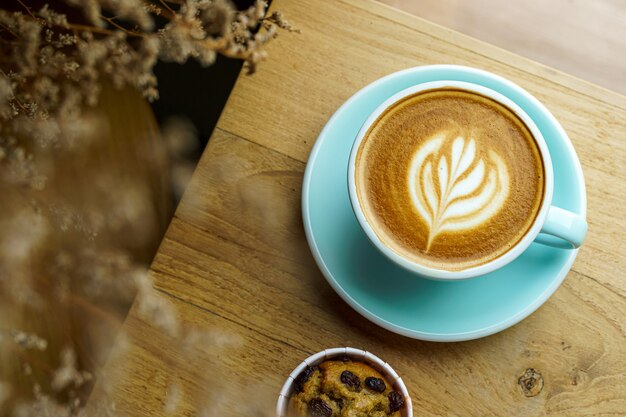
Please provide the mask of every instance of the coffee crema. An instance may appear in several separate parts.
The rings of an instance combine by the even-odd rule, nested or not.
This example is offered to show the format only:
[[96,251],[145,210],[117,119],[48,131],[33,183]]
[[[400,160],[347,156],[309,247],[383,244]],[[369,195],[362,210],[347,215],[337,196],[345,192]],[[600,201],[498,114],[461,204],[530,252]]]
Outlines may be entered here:
[[515,113],[500,103],[477,93],[455,88],[443,88],[420,92],[402,99],[386,109],[370,127],[357,150],[355,180],[358,199],[367,220],[381,241],[402,257],[433,268],[455,271],[482,265],[500,257],[519,242],[532,226],[542,203],[544,191],[544,168],[539,149],[529,129]]

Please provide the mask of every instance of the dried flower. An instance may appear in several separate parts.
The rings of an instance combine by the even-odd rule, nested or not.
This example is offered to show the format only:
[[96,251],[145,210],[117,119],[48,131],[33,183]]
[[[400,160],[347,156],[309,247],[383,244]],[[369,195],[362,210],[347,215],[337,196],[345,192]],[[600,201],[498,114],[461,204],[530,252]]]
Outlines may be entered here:
[[47,341],[41,338],[35,334],[18,331],[12,332],[13,340],[20,346],[25,349],[31,349],[43,351],[47,349]]
[[47,26],[58,26],[67,29],[69,27],[66,16],[51,9],[47,3],[36,13],[39,17],[43,18]]
[[0,73],[0,119],[7,119],[11,117],[14,113],[14,111],[10,105],[10,101],[13,100],[14,95],[12,85],[9,79],[3,74],[5,73]]
[[170,159],[172,186],[175,198],[180,199],[190,180],[195,168],[195,164],[189,157],[198,147],[197,132],[195,128],[188,120],[178,117],[172,117],[164,122],[162,128],[162,137],[169,154]]
[[89,372],[81,371],[83,372],[77,370],[77,362],[75,352],[70,348],[66,347],[61,353],[61,366],[55,370],[52,377],[51,386],[54,391],[60,391],[71,385],[76,388],[80,387],[87,381],[91,380],[92,376]]
[[143,30],[148,31],[153,29],[154,23],[149,11],[145,7],[145,2],[141,0],[100,0],[101,6],[109,10],[114,10],[117,18],[130,21],[132,23],[138,26]]
[[179,335],[180,326],[177,314],[172,304],[162,296],[158,294],[153,287],[152,280],[147,272],[145,273],[138,273],[135,277],[135,282],[138,290],[136,303],[139,314],[156,327],[163,331],[170,336],[175,337]]
[[[278,11],[263,18],[267,5],[265,1],[258,0],[247,10],[238,12],[228,0],[182,1],[177,10],[138,0],[66,0],[69,5],[82,8],[87,19],[93,26],[68,21],[68,17],[47,4],[37,11],[11,12],[0,9],[0,37],[13,38],[2,46],[3,56],[7,58],[0,66],[0,137],[18,131],[21,137],[34,138],[43,146],[69,141],[65,128],[75,125],[81,117],[83,105],[93,106],[97,102],[103,78],[119,87],[128,85],[138,89],[150,101],[158,98],[157,81],[152,70],[158,59],[182,63],[191,58],[206,66],[214,63],[217,53],[246,60],[249,74],[254,72],[257,64],[266,57],[263,46],[276,35],[277,28],[294,30]],[[16,181],[25,184],[41,183],[41,178],[33,182],[31,170],[22,168],[18,172],[25,179]],[[162,15],[167,20],[163,27],[155,28],[153,15]],[[253,30],[261,24],[262,30],[257,33]],[[22,163],[25,159],[19,157],[14,162]]]
[[182,395],[182,388],[179,383],[174,383],[169,385],[166,393],[164,409],[165,413],[169,415],[173,414],[177,411]]
[[90,23],[97,27],[105,27],[106,25],[104,21],[101,17],[102,10],[100,4],[99,0],[65,0],[70,5],[78,7],[82,7],[84,15]]
[[205,7],[199,11],[198,16],[208,36],[212,36],[213,37],[227,34],[230,30],[234,18],[235,12],[231,2],[227,0],[216,0],[211,3],[211,7]]
[[42,392],[40,385],[35,385],[33,392],[34,399],[31,401],[18,403],[14,408],[12,416],[17,417],[48,416],[61,417],[73,417],[76,415],[74,409],[71,404],[69,405],[59,402],[52,397]]
[[28,376],[32,375],[32,366],[28,363],[24,363],[23,366],[23,371],[24,375]]

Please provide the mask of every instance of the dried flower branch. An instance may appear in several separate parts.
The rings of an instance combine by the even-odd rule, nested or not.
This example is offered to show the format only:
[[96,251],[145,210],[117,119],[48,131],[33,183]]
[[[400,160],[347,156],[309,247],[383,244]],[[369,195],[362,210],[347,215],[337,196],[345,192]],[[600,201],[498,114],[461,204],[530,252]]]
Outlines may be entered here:
[[[281,11],[275,11],[268,16],[266,16],[263,20],[264,25],[273,24],[282,29],[284,29],[290,32],[300,33],[300,30],[291,25],[284,17]],[[267,26],[268,30],[272,26]]]
[[[159,237],[159,212],[152,204],[154,184],[136,175],[122,179],[116,169],[97,169],[108,139],[114,138],[114,124],[108,123],[111,105],[102,107],[115,87],[120,95],[132,88],[149,101],[159,99],[158,81],[152,71],[158,60],[182,63],[192,58],[205,66],[213,64],[218,54],[244,60],[248,74],[254,72],[258,63],[266,57],[265,46],[281,31],[298,32],[277,11],[266,17],[267,2],[258,0],[246,10],[237,11],[229,0],[67,0],[47,3],[34,0],[17,0],[0,6],[0,233],[0,330],[0,344],[7,343],[14,349],[0,349],[0,415],[6,410],[13,416],[55,415],[72,417],[84,415],[84,401],[94,379],[104,377],[99,368],[135,294],[137,312],[174,341],[180,340],[185,355],[200,355],[203,349],[220,350],[240,343],[235,336],[220,331],[199,333],[183,328],[173,305],[154,288],[146,267],[150,257],[136,255]],[[180,121],[165,128],[164,141],[136,150],[133,162],[149,173],[163,172],[170,160],[175,192],[180,195],[193,169],[179,157],[192,150],[194,131]],[[169,388],[164,411],[175,414],[184,394],[182,385],[175,383]],[[114,404],[105,404],[97,411],[102,415],[116,415]],[[71,170],[82,164],[95,166],[92,172]],[[38,380],[43,382],[25,390],[21,383]],[[21,376],[18,382],[8,379],[16,372]],[[23,318],[4,312],[24,312]],[[98,337],[107,339],[101,348]]]
[[[21,0],[22,11],[0,10],[0,108],[0,170],[10,172],[9,177],[17,184],[41,187],[42,180],[24,147],[19,145],[27,138],[48,146],[61,146],[66,143],[75,143],[77,137],[85,133],[68,131],[71,126],[81,125],[84,105],[92,106],[97,102],[103,81],[108,80],[118,87],[131,86],[137,89],[150,101],[158,98],[157,80],[152,71],[158,59],[181,63],[194,58],[203,65],[211,65],[218,54],[245,60],[248,73],[253,73],[258,63],[266,57],[264,46],[275,37],[278,29],[295,31],[278,11],[264,18],[267,3],[263,0],[258,0],[248,10],[236,11],[229,0],[186,0],[174,7],[161,0],[158,4],[140,0],[65,0],[68,5],[82,9],[86,21],[69,21],[67,16],[46,4],[38,10]],[[155,24],[155,15],[166,20],[160,28]]]

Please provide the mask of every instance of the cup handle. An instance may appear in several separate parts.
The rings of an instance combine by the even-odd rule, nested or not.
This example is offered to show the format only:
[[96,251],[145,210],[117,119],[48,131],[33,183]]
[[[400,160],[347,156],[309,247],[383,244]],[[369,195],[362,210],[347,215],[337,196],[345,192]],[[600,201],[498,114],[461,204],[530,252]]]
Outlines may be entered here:
[[536,238],[535,242],[559,248],[574,249],[578,248],[582,243],[587,232],[588,226],[584,217],[579,215],[552,205],[549,209],[548,214],[540,233]]

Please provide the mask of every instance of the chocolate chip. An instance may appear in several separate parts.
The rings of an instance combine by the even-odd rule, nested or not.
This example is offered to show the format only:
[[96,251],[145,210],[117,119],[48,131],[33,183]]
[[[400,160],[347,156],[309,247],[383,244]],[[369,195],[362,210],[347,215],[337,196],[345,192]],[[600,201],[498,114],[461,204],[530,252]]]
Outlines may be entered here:
[[365,380],[365,386],[372,390],[376,392],[383,393],[386,389],[386,385],[384,381],[382,379],[373,377],[367,377]]
[[299,393],[304,391],[304,385],[309,379],[314,372],[316,368],[307,366],[295,379],[294,382],[294,390]]
[[347,370],[343,371],[340,377],[341,382],[345,384],[348,387],[355,391],[359,391],[360,389],[361,383],[360,378],[351,372]]
[[329,405],[325,403],[322,399],[318,398],[314,398],[309,401],[308,406],[308,410],[309,416],[314,417],[332,417],[332,410]]
[[404,400],[403,396],[399,393],[395,391],[391,391],[388,395],[390,412],[394,412],[399,410],[402,406],[404,404]]

